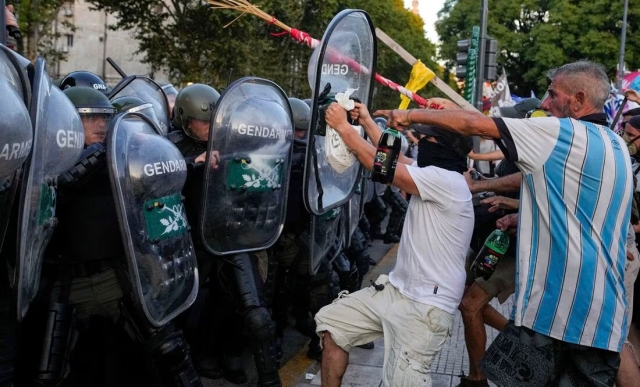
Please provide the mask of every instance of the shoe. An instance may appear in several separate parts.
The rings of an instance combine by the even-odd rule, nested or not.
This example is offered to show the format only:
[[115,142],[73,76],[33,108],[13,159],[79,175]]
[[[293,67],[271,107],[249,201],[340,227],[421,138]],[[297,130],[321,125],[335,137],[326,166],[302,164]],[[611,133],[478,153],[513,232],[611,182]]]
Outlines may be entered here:
[[372,258],[370,258],[369,261],[369,265],[372,266],[376,266],[377,264],[377,262]]
[[204,358],[200,359],[194,361],[195,368],[201,376],[211,379],[217,379],[221,378],[224,374],[224,369],[220,365],[217,359],[209,356]]
[[228,381],[234,384],[242,384],[247,383],[247,376],[244,370],[242,358],[238,356],[225,356],[224,361],[224,378]]
[[370,342],[365,344],[357,346],[359,348],[365,349],[369,350],[374,348],[375,346],[373,342]]
[[488,381],[486,379],[482,380],[470,380],[465,376],[460,376],[460,384],[456,387],[489,387]]
[[392,244],[399,243],[400,241],[400,237],[394,234],[385,234],[383,238],[383,243],[388,244]]

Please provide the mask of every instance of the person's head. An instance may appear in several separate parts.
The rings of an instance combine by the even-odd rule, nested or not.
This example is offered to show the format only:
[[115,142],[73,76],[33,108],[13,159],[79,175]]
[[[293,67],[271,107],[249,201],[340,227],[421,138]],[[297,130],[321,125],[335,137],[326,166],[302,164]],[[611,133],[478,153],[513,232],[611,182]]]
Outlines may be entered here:
[[85,138],[85,145],[88,146],[100,142],[104,142],[110,122],[114,115],[115,109],[107,97],[99,91],[93,88],[79,86],[68,88],[63,91],[76,108],[81,118],[83,126]]
[[69,88],[76,87],[85,87],[92,88],[106,95],[109,93],[109,89],[105,82],[101,78],[95,74],[91,72],[87,71],[75,71],[70,73],[66,76],[60,81],[60,89],[64,91]]
[[637,154],[640,147],[640,116],[635,116],[628,120],[623,127],[624,130],[623,137],[628,146],[630,155],[633,156]]
[[417,162],[419,167],[433,166],[460,173],[467,171],[467,155],[473,148],[473,140],[469,137],[434,126],[418,124],[414,124],[408,127],[425,136],[419,141],[418,148],[418,157]]
[[202,141],[208,141],[209,129],[215,106],[220,96],[220,95],[213,87],[202,84],[193,84],[186,87],[179,92],[176,98],[174,109],[173,124],[178,128],[183,130],[186,134],[195,139]]
[[504,106],[499,108],[500,114],[501,117],[522,119],[527,117],[530,112],[536,109],[540,106],[540,100],[536,98],[526,98],[512,106]]
[[603,111],[604,104],[609,96],[610,88],[609,79],[602,65],[586,60],[576,61],[549,71],[547,75],[551,83],[548,89],[548,96],[543,99],[540,108],[559,118],[579,118],[589,114],[599,113]]
[[304,138],[308,129],[310,125],[311,115],[311,110],[307,104],[303,101],[297,98],[288,98],[291,106],[295,128],[294,137],[298,139]]
[[624,125],[632,118],[636,116],[640,115],[640,107],[638,108],[630,109],[625,112],[622,113],[621,123],[621,127],[624,128]]

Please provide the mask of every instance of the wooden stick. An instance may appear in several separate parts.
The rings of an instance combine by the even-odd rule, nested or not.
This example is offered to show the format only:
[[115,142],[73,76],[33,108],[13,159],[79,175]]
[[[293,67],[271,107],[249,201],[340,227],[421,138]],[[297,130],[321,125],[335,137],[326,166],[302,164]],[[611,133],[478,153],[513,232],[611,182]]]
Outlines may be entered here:
[[[429,81],[463,109],[478,112],[476,108],[456,92],[446,83],[436,76],[435,76]],[[418,60],[379,28],[376,28],[376,34],[379,39],[395,52],[409,64],[412,66],[419,61]]]

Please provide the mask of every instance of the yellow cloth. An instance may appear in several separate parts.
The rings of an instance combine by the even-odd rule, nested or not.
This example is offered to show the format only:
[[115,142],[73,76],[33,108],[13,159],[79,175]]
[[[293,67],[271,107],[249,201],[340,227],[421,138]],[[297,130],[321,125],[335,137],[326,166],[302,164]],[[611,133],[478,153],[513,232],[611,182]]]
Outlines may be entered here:
[[[414,65],[412,70],[410,76],[409,82],[406,84],[405,88],[415,93],[419,90],[426,86],[429,81],[435,77],[435,73],[424,65],[419,59]],[[407,96],[401,95],[401,101],[399,109],[407,109],[411,101]]]

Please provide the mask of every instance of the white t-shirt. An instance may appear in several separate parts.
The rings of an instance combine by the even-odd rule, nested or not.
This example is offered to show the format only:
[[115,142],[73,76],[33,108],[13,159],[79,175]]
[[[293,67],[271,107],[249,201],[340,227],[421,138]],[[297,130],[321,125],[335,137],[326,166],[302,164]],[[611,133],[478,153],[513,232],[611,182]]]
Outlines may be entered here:
[[470,192],[465,179],[461,174],[432,166],[420,168],[415,163],[407,168],[421,195],[411,198],[406,215],[395,268],[390,274],[390,281],[402,294],[415,301],[440,308],[450,313],[455,313],[463,294],[466,277],[465,260],[474,225],[474,215]]

